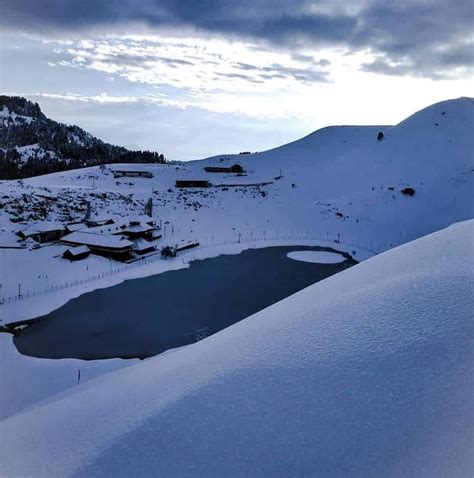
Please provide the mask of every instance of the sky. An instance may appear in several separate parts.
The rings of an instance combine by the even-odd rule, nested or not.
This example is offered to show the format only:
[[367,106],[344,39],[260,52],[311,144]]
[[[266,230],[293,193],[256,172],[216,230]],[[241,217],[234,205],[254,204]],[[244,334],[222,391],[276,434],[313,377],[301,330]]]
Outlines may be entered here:
[[399,0],[392,2],[377,0],[199,0],[0,0],[0,89],[2,94],[23,96],[38,103],[49,117],[62,122],[79,125],[105,141],[135,149],[149,149],[163,153],[169,160],[191,160],[223,153],[265,150],[297,139],[325,126],[347,124],[395,124],[420,109],[436,102],[461,96],[473,96],[474,34],[474,5],[471,0]]

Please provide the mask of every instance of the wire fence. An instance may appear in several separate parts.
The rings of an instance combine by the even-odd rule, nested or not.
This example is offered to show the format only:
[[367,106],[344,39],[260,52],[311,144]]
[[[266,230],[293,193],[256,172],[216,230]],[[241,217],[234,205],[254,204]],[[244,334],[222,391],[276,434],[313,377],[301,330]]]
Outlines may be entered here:
[[[329,247],[335,247],[339,246],[347,249],[363,251],[371,256],[380,253],[372,248],[353,243],[342,242],[339,234],[337,237],[319,237],[309,234],[299,234],[267,235],[265,232],[261,235],[256,236],[252,234],[246,237],[237,232],[235,240],[221,240],[214,241],[214,238],[206,238],[206,242],[202,243],[195,247],[178,252],[178,257],[192,254],[199,250],[241,244],[287,242],[291,241],[295,245],[299,245],[294,241],[302,241],[315,243],[314,246]],[[11,303],[45,295],[66,289],[76,287],[83,285],[141,267],[148,264],[163,260],[177,260],[175,259],[164,259],[159,252],[152,254],[120,266],[83,278],[46,286],[46,287],[34,289],[26,289],[22,293],[20,288],[19,293],[15,295],[0,298],[0,305]]]

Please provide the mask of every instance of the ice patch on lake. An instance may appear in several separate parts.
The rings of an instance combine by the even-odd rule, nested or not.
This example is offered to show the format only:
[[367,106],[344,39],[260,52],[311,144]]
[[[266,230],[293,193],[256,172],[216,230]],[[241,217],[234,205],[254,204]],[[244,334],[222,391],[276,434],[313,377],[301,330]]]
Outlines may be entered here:
[[334,253],[325,251],[294,251],[287,254],[288,258],[305,262],[319,263],[324,264],[333,264],[342,262],[346,260],[344,256],[338,253]]

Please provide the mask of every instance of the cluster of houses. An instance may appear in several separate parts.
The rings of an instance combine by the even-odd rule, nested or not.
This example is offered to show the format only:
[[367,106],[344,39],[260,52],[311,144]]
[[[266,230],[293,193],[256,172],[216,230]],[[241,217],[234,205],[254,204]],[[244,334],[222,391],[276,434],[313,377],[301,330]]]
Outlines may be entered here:
[[[92,253],[122,261],[126,261],[156,251],[157,240],[161,238],[160,227],[148,216],[140,216],[136,218],[117,222],[112,218],[89,220],[64,225],[55,223],[43,224],[34,229],[21,230],[16,233],[24,241],[34,241],[33,247],[37,247],[41,244],[58,241],[70,247],[64,251],[63,257],[72,260],[83,259]],[[200,179],[185,179],[176,181],[176,188],[206,188],[212,186],[208,180]],[[153,174],[149,171],[133,170],[113,170],[112,172],[115,178],[124,177],[137,177],[152,178]],[[238,163],[230,167],[205,166],[205,173],[226,173],[241,174],[245,172]],[[172,247],[164,247],[161,252],[163,257],[174,257],[177,252],[200,245],[196,242],[170,248]]]
[[123,261],[152,252],[156,249],[156,241],[161,238],[160,228],[150,217],[144,216],[120,222],[116,222],[112,219],[96,220],[64,225],[58,224],[48,224],[33,230],[21,230],[16,234],[25,241],[29,239],[40,244],[55,241],[59,241],[71,247],[64,252],[63,257],[72,260],[77,260],[85,258],[91,253]]

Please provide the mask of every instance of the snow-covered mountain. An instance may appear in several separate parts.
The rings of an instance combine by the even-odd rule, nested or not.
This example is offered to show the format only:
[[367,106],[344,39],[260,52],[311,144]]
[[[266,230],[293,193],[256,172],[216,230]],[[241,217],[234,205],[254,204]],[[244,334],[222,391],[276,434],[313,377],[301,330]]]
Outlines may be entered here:
[[467,221],[382,254],[312,286],[207,339],[76,386],[2,422],[0,473],[4,476],[66,477],[159,476],[266,476],[469,477],[473,469],[474,417],[472,411],[473,372],[472,323],[474,253],[470,240],[474,233],[474,221]]
[[24,178],[59,171],[115,162],[165,162],[162,154],[148,152],[130,151],[125,148],[105,143],[79,127],[59,123],[46,117],[42,112],[38,104],[19,97],[0,96],[0,179],[7,179]]

